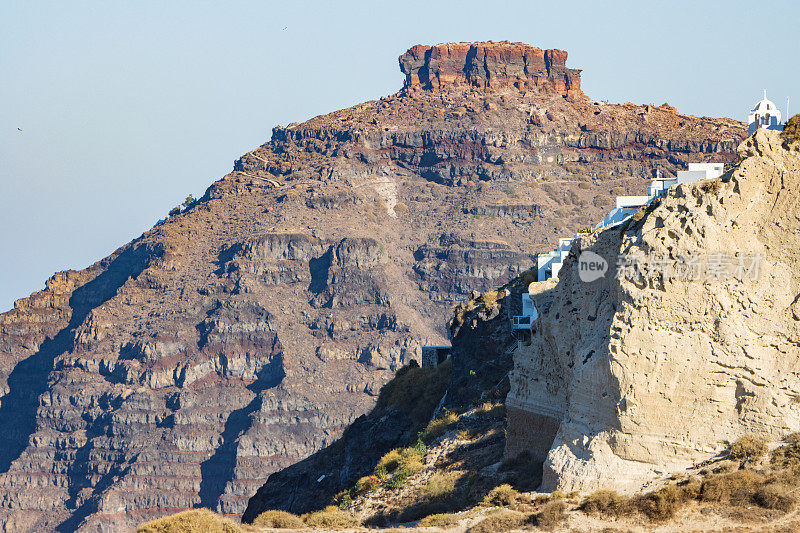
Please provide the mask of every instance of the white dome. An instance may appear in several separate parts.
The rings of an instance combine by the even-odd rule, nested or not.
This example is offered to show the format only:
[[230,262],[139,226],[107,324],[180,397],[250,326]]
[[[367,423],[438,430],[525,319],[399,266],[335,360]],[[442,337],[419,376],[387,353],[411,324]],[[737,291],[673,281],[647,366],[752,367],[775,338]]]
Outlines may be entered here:
[[781,122],[781,113],[775,103],[766,98],[766,90],[764,90],[764,95],[763,99],[759,101],[749,114],[748,121],[750,125],[749,129],[752,134],[753,129],[758,127],[774,128],[779,126]]

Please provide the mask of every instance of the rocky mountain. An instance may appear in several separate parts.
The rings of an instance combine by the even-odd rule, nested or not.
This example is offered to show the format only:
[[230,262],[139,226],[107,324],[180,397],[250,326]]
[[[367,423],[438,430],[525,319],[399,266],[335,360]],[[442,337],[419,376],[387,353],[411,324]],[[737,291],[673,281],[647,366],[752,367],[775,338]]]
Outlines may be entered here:
[[[726,450],[730,443],[747,434],[757,434],[775,442],[800,429],[800,279],[797,267],[800,262],[800,143],[789,144],[778,132],[759,130],[738,148],[742,161],[718,180],[674,186],[663,200],[619,230],[610,230],[578,240],[556,283],[533,283],[530,290],[542,311],[531,345],[516,350],[508,400],[509,422],[507,453],[511,457],[525,450],[544,463],[542,490],[587,491],[601,487],[636,492],[648,481],[686,469]],[[610,271],[597,280],[583,281],[579,272],[581,254],[595,254],[610,264]]]
[[485,291],[505,282],[532,265],[536,252],[551,247],[556,238],[599,220],[618,194],[642,192],[655,171],[672,174],[688,161],[731,161],[745,130],[738,121],[681,115],[673,107],[596,102],[580,91],[580,72],[565,66],[566,52],[503,42],[416,46],[399,58],[407,82],[399,93],[274,130],[270,141],[236,160],[233,171],[214,183],[201,199],[85,270],[56,273],[42,289],[0,316],[0,427],[6,439],[0,453],[0,518],[4,531],[122,530],[153,517],[200,505],[237,517],[269,475],[321,449],[376,404],[379,389],[404,364],[419,356],[419,344],[444,342],[452,306],[474,290]]

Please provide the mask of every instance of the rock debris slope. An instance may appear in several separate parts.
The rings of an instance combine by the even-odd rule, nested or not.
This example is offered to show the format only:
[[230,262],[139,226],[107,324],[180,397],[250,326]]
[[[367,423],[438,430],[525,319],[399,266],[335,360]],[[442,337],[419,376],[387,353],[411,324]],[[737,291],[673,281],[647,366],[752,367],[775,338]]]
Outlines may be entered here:
[[[778,133],[760,130],[738,148],[743,160],[720,180],[677,186],[660,204],[621,229],[615,228],[578,241],[556,284],[541,288],[534,282],[530,290],[541,302],[551,302],[542,314],[532,344],[517,350],[508,399],[509,415],[508,456],[528,449],[544,463],[544,489],[583,490],[606,487],[632,491],[659,475],[679,471],[718,452],[745,433],[758,433],[776,441],[800,428],[800,217],[800,144],[786,145]],[[576,253],[594,251],[610,263],[610,270],[602,279],[588,283],[580,281]],[[638,268],[616,271],[618,256],[643,258]],[[682,270],[693,258],[701,260],[698,270]],[[739,271],[739,258],[744,258],[744,270]],[[757,275],[748,268],[758,265]]]
[[581,92],[579,72],[565,67],[566,52],[503,42],[415,47],[399,58],[407,83],[400,93],[275,130],[270,141],[236,160],[233,171],[212,185],[202,199],[85,270],[57,273],[41,291],[15,303],[14,309],[0,316],[0,430],[6,438],[0,454],[0,519],[8,531],[120,530],[179,509],[202,506],[237,516],[268,475],[324,447],[375,404],[377,391],[401,365],[418,356],[420,342],[443,342],[451,306],[473,291],[491,289],[531,266],[535,251],[551,246],[556,238],[598,219],[610,208],[614,194],[642,192],[656,168],[672,174],[688,161],[731,160],[745,129],[737,121],[680,115],[673,107],[595,102]]

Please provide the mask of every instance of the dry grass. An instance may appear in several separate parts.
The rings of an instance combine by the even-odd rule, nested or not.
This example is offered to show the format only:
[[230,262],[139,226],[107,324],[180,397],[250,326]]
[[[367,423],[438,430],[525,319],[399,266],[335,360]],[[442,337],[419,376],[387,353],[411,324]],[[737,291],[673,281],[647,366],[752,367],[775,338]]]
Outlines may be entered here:
[[452,360],[447,360],[435,369],[409,365],[402,368],[396,373],[395,377],[382,388],[378,401],[378,407],[385,408],[392,406],[407,415],[413,424],[410,434],[414,436],[428,423],[436,407],[444,394],[450,379]]
[[753,502],[764,508],[778,510],[788,512],[794,508],[797,502],[796,498],[792,493],[793,487],[782,483],[776,483],[764,486],[756,490],[753,496]]
[[448,529],[458,525],[459,519],[457,515],[449,513],[437,513],[423,518],[419,523],[419,527],[437,527],[443,529]]
[[422,432],[422,438],[426,443],[430,443],[441,437],[444,433],[458,421],[459,417],[457,414],[450,411],[446,411],[443,415],[435,419],[431,420]]
[[356,495],[362,495],[370,492],[376,489],[381,483],[381,479],[376,475],[369,476],[365,476],[359,479],[355,484],[354,491]]
[[721,179],[714,179],[702,183],[699,188],[703,192],[709,194],[718,194],[722,188],[722,183]]
[[501,403],[496,403],[486,402],[479,405],[476,409],[476,414],[480,416],[491,418],[501,419],[505,417],[506,413],[505,405]]
[[434,502],[446,500],[452,496],[456,489],[456,485],[462,475],[456,472],[446,472],[444,473],[435,473],[421,489],[421,495],[425,502]]
[[586,497],[580,505],[580,509],[589,514],[594,514],[617,517],[629,513],[629,499],[612,490],[603,489],[594,492]]
[[736,460],[745,460],[754,461],[762,458],[768,452],[767,440],[760,436],[751,434],[747,434],[732,444],[729,453],[730,458]]
[[531,522],[538,527],[545,529],[551,529],[562,523],[567,517],[567,506],[562,500],[556,500],[546,504],[536,513],[531,517]]
[[329,506],[322,510],[306,514],[302,517],[306,525],[313,528],[341,529],[359,527],[361,524],[360,520],[353,514],[343,511],[333,506]]
[[393,449],[380,458],[376,466],[376,471],[382,469],[387,472],[391,472],[397,469],[399,465],[402,458],[401,453],[401,449]]
[[509,506],[515,503],[520,493],[509,484],[502,484],[491,490],[484,498],[482,502],[484,505],[491,506]]
[[305,527],[305,524],[301,518],[291,513],[278,510],[268,510],[257,516],[251,525],[262,527],[278,529],[301,529]]
[[487,291],[482,294],[479,299],[479,302],[483,307],[486,312],[492,312],[495,308],[497,304],[498,299],[500,299],[500,291]]
[[231,520],[205,509],[194,509],[185,511],[149,522],[137,528],[137,533],[242,533],[241,528]]
[[800,114],[797,114],[788,120],[781,134],[785,141],[788,143],[800,141]]
[[771,461],[772,467],[785,468],[800,467],[800,433],[794,433],[785,439],[786,444],[775,450],[772,456]]
[[501,533],[522,527],[526,523],[527,517],[525,514],[514,511],[503,511],[492,514],[469,529],[467,533]]

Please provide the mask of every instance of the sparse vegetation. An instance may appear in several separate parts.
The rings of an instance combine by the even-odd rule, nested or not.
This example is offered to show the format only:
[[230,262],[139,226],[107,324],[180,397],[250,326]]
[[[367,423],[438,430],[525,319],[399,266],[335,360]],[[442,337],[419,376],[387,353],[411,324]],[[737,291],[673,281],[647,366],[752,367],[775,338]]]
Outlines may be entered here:
[[437,513],[423,518],[418,524],[422,527],[437,527],[443,529],[448,529],[458,525],[458,516],[450,513]]
[[721,179],[717,178],[718,179],[709,180],[702,183],[699,187],[701,191],[707,194],[718,194],[722,187],[722,183]]
[[545,529],[549,529],[553,528],[561,523],[566,519],[567,515],[566,511],[567,507],[565,503],[560,500],[555,500],[547,503],[536,513],[531,517],[530,521],[538,527]]
[[510,484],[502,484],[491,490],[484,498],[482,504],[488,506],[509,506],[513,504],[519,496],[519,492],[513,488]]
[[475,412],[479,416],[500,419],[505,417],[506,413],[505,405],[501,403],[484,402],[477,407]]
[[449,472],[439,473],[437,472],[431,477],[422,489],[421,494],[423,498],[426,502],[432,502],[441,501],[451,497],[456,489],[456,485],[461,475],[456,472]]
[[760,459],[766,454],[768,449],[767,442],[763,437],[751,434],[747,434],[732,444],[729,453],[729,457],[734,460],[743,460],[754,461]]
[[439,438],[458,421],[459,417],[456,413],[446,410],[441,416],[430,421],[423,431],[421,436],[423,441],[429,444]]
[[412,421],[411,435],[416,436],[428,422],[445,391],[450,378],[451,360],[447,360],[435,369],[429,368],[421,368],[415,363],[402,368],[397,373],[394,378],[381,389],[378,401],[378,407],[386,407],[393,406],[406,414]]
[[487,313],[493,311],[497,304],[498,299],[500,299],[500,291],[486,291],[479,297],[479,302]]
[[800,114],[797,114],[790,118],[787,122],[781,134],[786,143],[790,143],[800,141]]
[[279,529],[300,529],[306,526],[300,517],[288,512],[279,510],[269,510],[262,513],[256,517],[252,524],[259,527]]
[[241,528],[232,521],[206,509],[192,509],[151,521],[137,528],[137,533],[242,533]]
[[340,529],[359,527],[361,524],[360,520],[354,515],[348,512],[341,510],[334,506],[329,506],[322,510],[306,514],[302,518],[307,526],[315,528]]
[[584,499],[579,508],[589,514],[596,514],[616,517],[627,513],[628,507],[628,499],[613,490],[601,489],[592,493]]
[[522,513],[514,511],[501,511],[492,514],[469,529],[467,533],[503,533],[520,527],[526,522],[527,516]]

